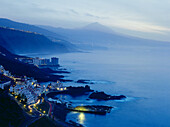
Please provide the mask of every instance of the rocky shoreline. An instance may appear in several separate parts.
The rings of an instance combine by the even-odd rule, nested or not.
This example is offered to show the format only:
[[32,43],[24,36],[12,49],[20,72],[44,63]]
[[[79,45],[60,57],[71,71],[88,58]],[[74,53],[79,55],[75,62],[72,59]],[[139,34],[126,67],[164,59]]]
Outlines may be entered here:
[[46,95],[48,96],[46,97],[55,98],[56,95],[63,94],[70,95],[75,97],[76,96],[80,96],[85,95],[90,92],[91,92],[95,91],[91,89],[90,86],[86,85],[85,87],[81,86],[82,87],[75,87],[71,86],[67,87],[67,90],[63,91],[52,91]]
[[127,97],[123,95],[119,95],[115,96],[117,95],[111,96],[113,95],[107,95],[106,93],[102,92],[92,92],[94,93],[90,94],[89,98],[91,99],[104,100],[121,100],[126,98]]

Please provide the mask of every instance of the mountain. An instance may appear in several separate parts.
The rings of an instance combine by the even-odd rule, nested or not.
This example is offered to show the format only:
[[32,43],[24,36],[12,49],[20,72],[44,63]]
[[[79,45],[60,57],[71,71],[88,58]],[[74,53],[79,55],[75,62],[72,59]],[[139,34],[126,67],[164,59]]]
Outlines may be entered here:
[[[70,51],[75,51],[77,50],[75,46],[76,45],[71,44],[70,42],[66,41],[67,38],[58,34],[47,30],[42,28],[38,27],[37,26],[24,23],[16,22],[8,19],[0,18],[0,26],[2,27],[11,28],[16,30],[25,31],[28,33],[33,33],[37,35],[37,34],[41,34],[41,38],[44,34],[46,42],[48,37],[48,43],[49,41],[49,40],[55,43],[59,46],[59,47],[55,50],[59,52],[61,50],[63,52],[65,52],[63,48],[65,48],[66,50],[66,48]],[[9,46],[8,46],[10,50],[12,51],[12,48]],[[62,47],[61,49],[59,48]]]
[[89,25],[85,26],[82,28],[81,29],[87,30],[98,31],[108,33],[114,33],[114,31],[108,27],[105,26],[97,22],[93,22],[95,23],[87,24]]
[[[160,41],[151,40],[140,38],[129,36],[117,33],[113,31],[109,28],[105,26],[98,23],[93,23],[78,29],[71,29],[57,28],[46,26],[40,26],[43,28],[61,35],[66,36],[68,37],[68,41],[69,41],[83,49],[106,49],[111,47],[112,46],[121,46],[119,45],[126,46],[132,46],[136,45],[141,46],[157,46],[161,45]],[[166,44],[168,44],[167,42]]]
[[0,19],[0,26],[2,27],[6,27],[13,28],[18,30],[29,31],[34,32],[45,35],[46,36],[50,38],[54,38],[59,40],[63,40],[64,38],[64,37],[60,35],[49,31],[45,29],[43,29],[34,25],[32,25],[24,23],[16,22],[9,19],[1,18]]
[[31,32],[25,31],[17,30],[10,28],[8,28],[0,27],[0,45],[12,52],[15,53],[20,53],[18,54],[27,53],[60,53],[69,52],[70,50],[65,46],[61,43],[55,43],[50,40],[46,37],[44,35]]

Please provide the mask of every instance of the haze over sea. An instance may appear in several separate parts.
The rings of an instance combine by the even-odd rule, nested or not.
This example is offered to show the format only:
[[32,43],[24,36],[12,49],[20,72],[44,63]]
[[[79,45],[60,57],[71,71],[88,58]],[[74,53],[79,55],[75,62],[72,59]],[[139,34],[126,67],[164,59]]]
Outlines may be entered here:
[[[91,127],[97,126],[100,127],[142,127],[168,127],[170,124],[169,117],[170,119],[170,103],[169,99],[170,93],[169,91],[170,87],[170,47],[164,46],[155,47],[147,46],[112,46],[108,50],[96,51],[92,51],[88,53],[71,53],[59,55],[57,53],[55,56],[60,57],[60,65],[72,72],[64,78],[76,80],[81,79],[88,79],[93,81],[96,83],[90,85],[92,89],[105,92],[112,95],[117,94],[122,94],[128,97],[126,100],[122,101],[86,101],[87,96],[83,97],[72,98],[64,95],[64,99],[65,98],[72,101],[77,104],[98,104],[109,105],[117,107],[111,111],[111,113],[104,116],[90,114],[76,113],[69,113],[67,117],[68,121],[70,119],[78,122],[86,126]],[[82,84],[70,83],[65,83],[65,85],[76,85],[80,86]],[[48,55],[47,58],[54,55]]]

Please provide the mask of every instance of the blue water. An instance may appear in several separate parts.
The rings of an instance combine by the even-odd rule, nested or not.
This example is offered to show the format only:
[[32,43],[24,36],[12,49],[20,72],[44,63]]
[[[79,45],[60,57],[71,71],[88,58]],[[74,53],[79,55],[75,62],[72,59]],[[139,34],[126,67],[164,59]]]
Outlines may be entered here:
[[[76,104],[97,104],[110,105],[116,107],[110,113],[104,116],[90,114],[78,113],[72,113],[68,114],[67,119],[75,121],[80,123],[88,127],[96,127],[94,126],[103,127],[170,127],[170,98],[169,100],[170,92],[170,47],[163,47],[131,46],[116,46],[118,47],[113,47],[107,50],[99,51],[94,51],[87,53],[74,53],[59,55],[55,55],[60,58],[60,64],[65,68],[72,72],[71,74],[66,74],[66,79],[72,79],[76,80],[81,79],[87,79],[92,80],[96,83],[90,85],[92,89],[105,92],[112,95],[117,94],[122,94],[128,97],[125,101],[100,101],[90,100],[91,101],[84,100],[88,97],[86,96],[76,98],[66,97],[65,98],[72,101]],[[66,83],[63,85],[80,85],[82,84],[70,83]],[[53,55],[49,55],[48,57]]]

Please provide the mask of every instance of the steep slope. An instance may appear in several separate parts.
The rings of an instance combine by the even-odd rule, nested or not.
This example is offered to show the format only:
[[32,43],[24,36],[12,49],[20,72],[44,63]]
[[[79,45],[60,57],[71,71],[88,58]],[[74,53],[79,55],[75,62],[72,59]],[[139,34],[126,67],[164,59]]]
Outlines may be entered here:
[[55,43],[50,40],[46,37],[40,34],[29,32],[22,31],[13,29],[0,27],[0,45],[2,45],[2,46],[10,51],[17,53],[55,53],[61,53],[70,51],[62,44],[56,43]]
[[39,33],[39,34],[43,34],[45,36],[50,40],[56,43],[57,44],[61,45],[68,48],[70,51],[74,51],[77,50],[75,46],[76,45],[71,44],[70,42],[66,41],[67,38],[63,36],[53,32],[47,30],[34,25],[32,25],[24,23],[16,22],[8,19],[0,18],[0,26],[2,27],[13,28],[17,30],[29,31]]
[[0,19],[0,26],[5,27],[13,28],[16,29],[21,30],[34,32],[39,33],[45,35],[50,38],[50,37],[54,37],[59,40],[65,39],[64,38],[64,37],[60,35],[49,31],[45,29],[43,29],[39,27],[32,25],[28,25],[30,24],[16,22],[9,19],[1,18]]

